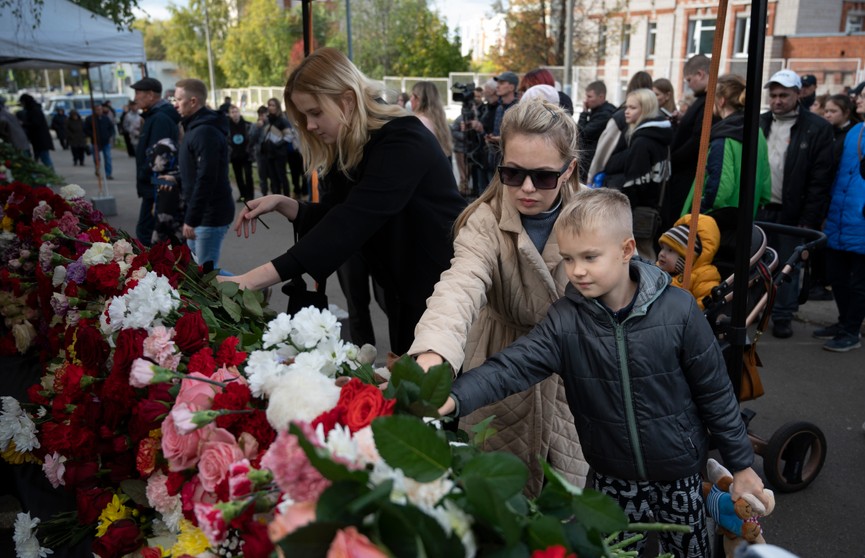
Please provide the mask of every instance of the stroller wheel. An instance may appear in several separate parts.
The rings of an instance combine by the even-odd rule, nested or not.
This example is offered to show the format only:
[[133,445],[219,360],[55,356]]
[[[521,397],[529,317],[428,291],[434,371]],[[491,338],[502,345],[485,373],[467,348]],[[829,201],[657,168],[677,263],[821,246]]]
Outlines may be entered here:
[[772,435],[763,453],[764,472],[770,484],[779,492],[788,493],[804,489],[815,479],[821,470],[826,457],[826,438],[820,429],[812,423],[801,421],[786,423]]

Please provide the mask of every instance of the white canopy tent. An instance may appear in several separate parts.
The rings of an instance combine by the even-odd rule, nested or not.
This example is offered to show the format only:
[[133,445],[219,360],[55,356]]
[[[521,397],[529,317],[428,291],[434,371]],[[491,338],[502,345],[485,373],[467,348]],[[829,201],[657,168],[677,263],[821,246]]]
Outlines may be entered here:
[[0,7],[0,67],[11,68],[61,68],[86,67],[118,62],[124,62],[145,64],[146,60],[142,36],[139,31],[119,30],[113,22],[66,0],[44,0],[39,10],[41,15],[38,20],[32,15],[33,0],[20,0],[17,4],[20,10],[20,16],[14,15],[12,6]]

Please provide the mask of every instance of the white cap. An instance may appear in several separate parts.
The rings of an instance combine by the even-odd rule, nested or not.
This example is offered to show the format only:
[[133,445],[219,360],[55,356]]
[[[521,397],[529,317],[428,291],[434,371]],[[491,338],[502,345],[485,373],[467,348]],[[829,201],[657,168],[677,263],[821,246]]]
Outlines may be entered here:
[[557,92],[554,87],[544,84],[540,84],[531,87],[524,92],[521,98],[521,101],[527,101],[536,98],[540,98],[554,104],[558,105],[559,101],[559,97]]
[[777,71],[764,86],[764,89],[768,89],[773,83],[780,85],[787,88],[792,88],[801,89],[802,85],[799,75],[795,72],[788,69]]

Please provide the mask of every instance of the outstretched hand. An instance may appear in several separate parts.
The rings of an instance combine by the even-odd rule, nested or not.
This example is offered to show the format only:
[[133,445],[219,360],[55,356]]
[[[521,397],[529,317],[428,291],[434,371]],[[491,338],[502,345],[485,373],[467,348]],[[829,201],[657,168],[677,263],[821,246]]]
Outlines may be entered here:
[[260,216],[277,210],[291,220],[297,213],[297,202],[285,196],[279,195],[270,195],[246,201],[237,218],[234,227],[237,237],[243,234],[244,238],[248,238],[250,234],[255,234],[257,226],[257,221]]

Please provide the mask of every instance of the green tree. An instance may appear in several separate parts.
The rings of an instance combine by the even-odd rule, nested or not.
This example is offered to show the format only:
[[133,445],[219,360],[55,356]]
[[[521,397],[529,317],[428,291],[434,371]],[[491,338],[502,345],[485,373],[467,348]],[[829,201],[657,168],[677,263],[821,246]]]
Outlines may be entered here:
[[132,24],[132,28],[138,30],[142,33],[144,43],[145,53],[148,60],[155,61],[167,60],[166,49],[164,43],[164,38],[167,25],[165,21],[158,20],[152,21],[142,19],[138,19]]
[[464,71],[469,70],[469,57],[461,55],[461,38],[457,34],[452,42],[449,38],[448,26],[435,14],[426,9],[418,14],[419,23],[415,33],[398,35],[394,40],[398,53],[398,57],[392,68],[392,72],[399,75],[427,77],[446,76],[451,72]]
[[[191,0],[188,7],[180,7],[169,5],[171,16],[166,25],[162,41],[166,51],[166,58],[176,62],[186,76],[201,79],[207,83],[209,75],[205,34],[204,0]],[[223,87],[226,83],[226,78],[218,63],[224,52],[225,39],[229,25],[229,7],[227,2],[212,2],[208,4],[211,43],[213,55],[216,87]]]
[[[138,0],[71,0],[72,2],[81,6],[92,12],[110,19],[121,29],[127,29],[131,27],[135,18],[132,10],[138,6]],[[19,18],[28,11],[33,14],[38,23],[43,7],[43,0],[0,0],[0,8],[12,7],[12,15]]]

